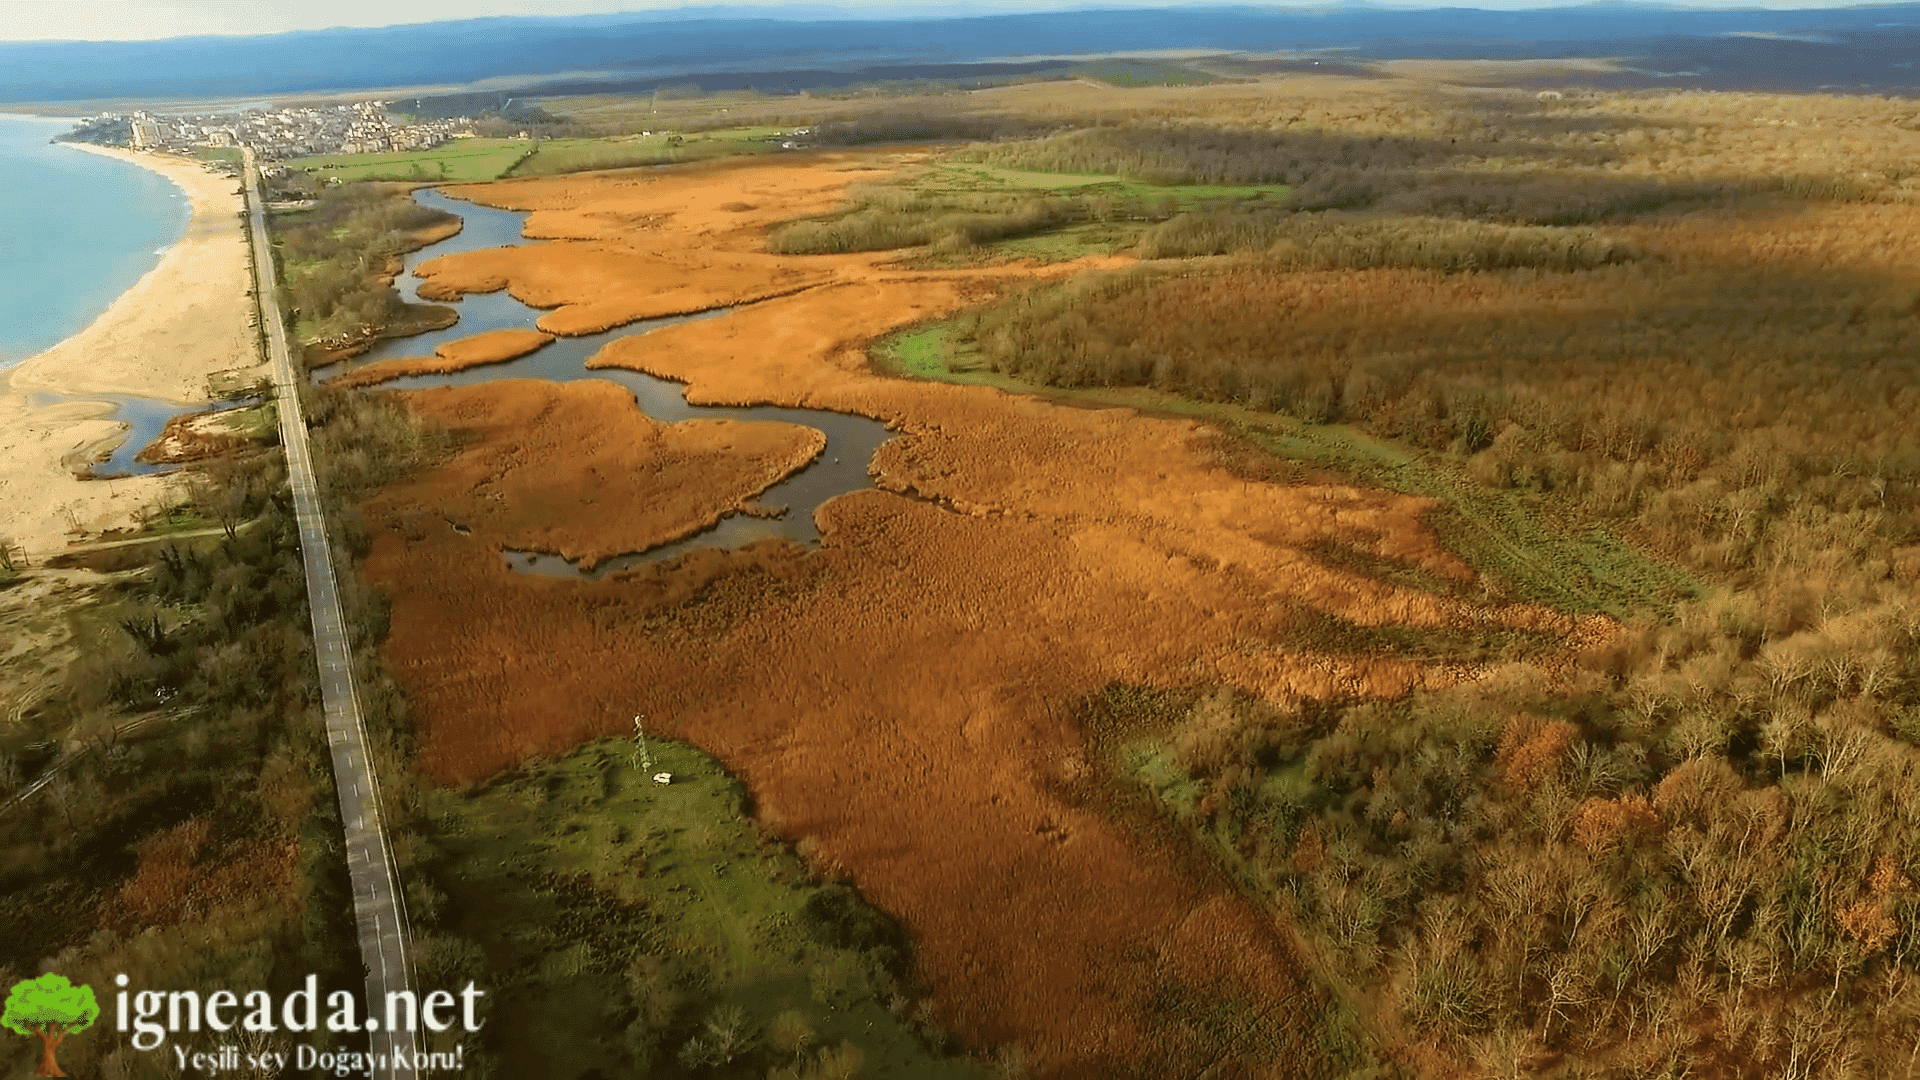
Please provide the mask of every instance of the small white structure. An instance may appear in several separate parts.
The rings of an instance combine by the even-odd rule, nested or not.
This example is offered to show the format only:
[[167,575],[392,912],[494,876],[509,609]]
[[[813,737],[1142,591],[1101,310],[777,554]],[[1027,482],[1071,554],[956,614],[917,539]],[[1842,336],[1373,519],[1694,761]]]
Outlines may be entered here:
[[[640,750],[642,768],[650,770],[653,766],[649,749],[646,743],[643,726],[644,716],[636,715],[633,719],[633,724]],[[658,784],[667,785],[672,784],[672,773],[664,771],[652,773],[652,780]]]

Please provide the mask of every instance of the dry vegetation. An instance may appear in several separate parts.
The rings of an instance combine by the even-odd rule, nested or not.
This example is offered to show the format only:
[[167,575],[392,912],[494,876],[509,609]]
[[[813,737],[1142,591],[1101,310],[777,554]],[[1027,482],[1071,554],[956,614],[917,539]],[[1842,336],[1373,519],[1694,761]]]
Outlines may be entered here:
[[[527,381],[505,402],[487,392],[449,388],[419,393],[418,405],[482,444],[444,467],[443,479],[468,496],[444,500],[440,507],[453,528],[480,530],[508,548],[556,553],[589,567],[616,555],[648,548],[706,528],[819,455],[825,441],[819,431],[788,425],[700,419],[667,426],[634,409],[630,392],[598,380],[564,392],[550,384]],[[648,506],[645,518],[608,523],[601,506]],[[550,467],[533,473],[519,466],[528,453],[553,462]]]
[[554,340],[552,335],[537,330],[521,329],[504,329],[485,332],[444,344],[436,348],[434,357],[405,357],[375,362],[328,380],[326,384],[335,389],[360,388],[406,376],[456,372],[475,367],[508,362],[541,349]]

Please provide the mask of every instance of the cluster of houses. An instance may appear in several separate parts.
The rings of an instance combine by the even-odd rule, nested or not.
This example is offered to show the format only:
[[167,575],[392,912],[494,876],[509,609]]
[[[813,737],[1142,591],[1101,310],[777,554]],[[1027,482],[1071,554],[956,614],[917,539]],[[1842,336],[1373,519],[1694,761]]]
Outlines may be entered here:
[[131,143],[135,149],[184,150],[196,147],[251,147],[262,159],[275,160],[328,153],[365,153],[432,148],[452,138],[471,135],[471,119],[463,117],[414,123],[399,123],[386,112],[384,101],[369,101],[333,106],[249,110],[239,113],[192,115],[159,115],[142,111],[127,117],[102,117],[97,120],[124,120],[131,128]]

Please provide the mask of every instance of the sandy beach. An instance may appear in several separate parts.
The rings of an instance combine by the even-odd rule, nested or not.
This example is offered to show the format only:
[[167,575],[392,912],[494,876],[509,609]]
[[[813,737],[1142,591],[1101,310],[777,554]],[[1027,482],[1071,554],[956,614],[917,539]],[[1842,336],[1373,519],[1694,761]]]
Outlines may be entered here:
[[76,539],[75,527],[90,535],[136,523],[141,509],[163,501],[175,481],[161,477],[137,477],[111,481],[81,481],[62,461],[117,434],[122,426],[104,418],[114,410],[107,403],[66,400],[61,395],[108,393],[156,398],[184,405],[204,401],[209,374],[259,364],[248,322],[250,277],[239,180],[220,176],[187,159],[80,145],[76,150],[116,157],[164,175],[188,195],[193,213],[186,231],[153,268],[83,331],[0,375],[0,533],[32,554],[53,553]]

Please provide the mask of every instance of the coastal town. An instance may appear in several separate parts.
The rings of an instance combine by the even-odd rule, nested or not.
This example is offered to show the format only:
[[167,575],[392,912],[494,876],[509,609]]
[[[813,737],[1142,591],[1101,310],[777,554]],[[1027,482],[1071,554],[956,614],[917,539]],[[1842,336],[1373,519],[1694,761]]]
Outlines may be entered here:
[[66,139],[141,150],[184,151],[199,147],[252,149],[263,160],[284,160],[304,156],[335,153],[370,153],[429,149],[455,138],[472,136],[472,119],[461,117],[410,122],[388,113],[387,102],[375,100],[330,106],[289,107],[202,114],[165,114],[143,111],[98,115],[80,121]]

